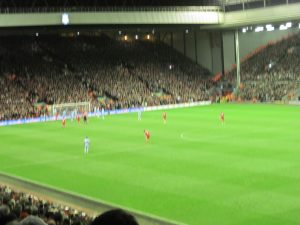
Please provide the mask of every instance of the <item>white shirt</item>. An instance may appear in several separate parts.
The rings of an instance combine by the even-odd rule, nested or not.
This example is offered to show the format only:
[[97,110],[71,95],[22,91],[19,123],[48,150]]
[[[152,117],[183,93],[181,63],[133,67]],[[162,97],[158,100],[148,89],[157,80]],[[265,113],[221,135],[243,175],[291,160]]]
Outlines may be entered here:
[[90,140],[87,138],[85,138],[84,141],[85,146],[88,147],[89,146]]

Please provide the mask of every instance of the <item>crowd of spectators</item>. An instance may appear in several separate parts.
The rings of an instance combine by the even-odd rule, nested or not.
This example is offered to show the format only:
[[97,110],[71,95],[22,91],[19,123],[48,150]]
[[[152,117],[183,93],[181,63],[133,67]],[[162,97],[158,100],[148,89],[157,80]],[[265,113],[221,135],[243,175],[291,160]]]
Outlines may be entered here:
[[85,213],[75,209],[70,208],[67,206],[56,204],[52,202],[41,199],[33,195],[15,191],[9,187],[0,185],[0,225],[13,224],[24,224],[20,222],[26,218],[31,219],[34,217],[40,218],[40,220],[49,225],[87,225],[91,223],[93,219]]
[[133,106],[157,105],[191,101],[208,100],[209,96],[207,91],[212,84],[208,78],[209,72],[161,42],[141,40],[129,41],[118,41],[103,34],[99,36],[87,36],[65,37],[55,36],[23,37],[0,37],[0,86],[5,87],[0,96],[0,120],[14,119],[28,117],[34,117],[40,113],[35,105],[41,102],[47,104],[59,104],[73,102],[84,102],[88,101],[92,103],[92,108],[104,107],[110,109],[135,107]]
[[[102,108],[111,109],[179,103],[206,100],[210,98],[210,91],[215,87],[209,72],[162,42],[145,40],[125,41],[118,41],[103,34],[99,36],[79,36],[73,37],[49,36],[29,37],[24,36],[0,37],[0,84],[2,88],[0,96],[0,120],[35,117],[40,115],[39,103],[43,103],[48,105],[78,102],[90,102],[93,108]],[[300,64],[300,40],[299,33],[277,42],[268,45],[241,63],[241,85],[234,93],[236,97],[242,100],[275,101],[292,96],[299,87],[300,79]],[[222,77],[220,84],[231,87],[236,87],[236,71],[234,70]]]
[[0,185],[0,224],[3,225],[138,225],[136,219],[130,214],[120,209],[113,209],[105,212],[95,217],[92,217],[81,211],[64,205],[54,203],[47,200],[41,199],[34,195],[16,191],[5,185]]
[[[288,99],[292,97],[293,93],[300,87],[300,63],[299,65],[300,57],[300,34],[295,34],[295,35],[285,38],[275,43],[270,44],[243,62],[240,68],[241,84],[239,88],[236,92],[237,97],[242,100],[268,101],[280,101],[285,97]],[[223,79],[230,82],[235,86],[236,80],[236,71],[234,70],[225,76]]]

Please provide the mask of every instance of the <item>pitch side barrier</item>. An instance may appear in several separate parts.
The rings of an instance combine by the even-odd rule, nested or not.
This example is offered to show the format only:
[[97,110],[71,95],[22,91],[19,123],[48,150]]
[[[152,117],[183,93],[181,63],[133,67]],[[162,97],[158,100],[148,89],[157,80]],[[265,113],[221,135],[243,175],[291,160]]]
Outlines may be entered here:
[[289,101],[289,104],[292,105],[299,105],[300,107],[300,101]]
[[[194,102],[188,103],[174,104],[158,106],[142,107],[138,107],[125,109],[109,110],[104,111],[104,116],[109,115],[123,114],[132,113],[140,111],[147,111],[166,110],[171,109],[182,108],[198,106],[203,106],[210,105],[212,101],[202,101],[200,102]],[[34,123],[50,121],[60,120],[64,117],[60,116],[57,118],[54,116],[48,117],[43,116],[35,118],[30,118],[14,120],[0,121],[0,126],[6,126],[22,124]],[[88,117],[102,116],[102,115],[101,111],[97,112],[92,112],[88,113]],[[65,119],[69,119],[72,117],[70,116],[66,116]]]
[[201,106],[210,105],[211,103],[211,101],[203,101],[199,102],[194,102],[188,103],[174,104],[158,106],[144,107],[143,111],[149,111],[162,110],[167,109],[184,108],[188,107]]

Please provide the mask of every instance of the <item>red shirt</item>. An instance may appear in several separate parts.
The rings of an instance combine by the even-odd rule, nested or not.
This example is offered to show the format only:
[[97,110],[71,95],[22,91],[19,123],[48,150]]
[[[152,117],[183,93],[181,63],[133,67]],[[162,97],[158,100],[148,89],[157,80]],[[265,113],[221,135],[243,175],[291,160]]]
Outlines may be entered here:
[[149,131],[145,131],[145,135],[148,140],[150,137],[150,132]]
[[221,113],[220,117],[223,121],[224,119],[224,113]]

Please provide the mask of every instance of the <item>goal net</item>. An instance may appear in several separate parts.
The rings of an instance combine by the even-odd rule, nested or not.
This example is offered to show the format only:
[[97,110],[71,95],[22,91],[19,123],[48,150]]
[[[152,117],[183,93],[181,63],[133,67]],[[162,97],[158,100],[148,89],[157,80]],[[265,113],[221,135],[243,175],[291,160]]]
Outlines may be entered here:
[[72,103],[56,104],[52,105],[51,111],[50,109],[49,111],[51,112],[52,116],[56,116],[57,115],[67,117],[69,118],[74,117],[78,114],[82,114],[86,112],[89,113],[90,111],[90,102],[75,102],[77,103]]

